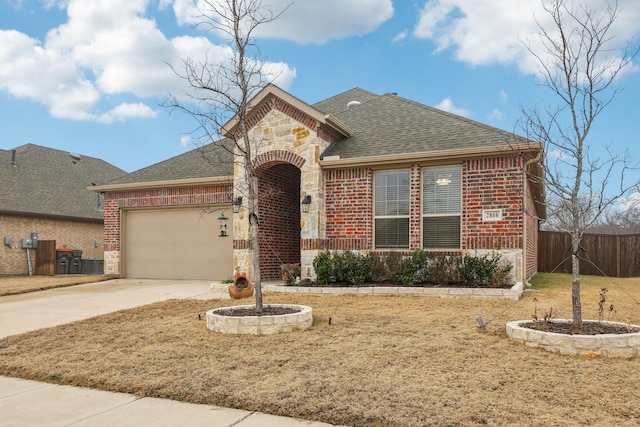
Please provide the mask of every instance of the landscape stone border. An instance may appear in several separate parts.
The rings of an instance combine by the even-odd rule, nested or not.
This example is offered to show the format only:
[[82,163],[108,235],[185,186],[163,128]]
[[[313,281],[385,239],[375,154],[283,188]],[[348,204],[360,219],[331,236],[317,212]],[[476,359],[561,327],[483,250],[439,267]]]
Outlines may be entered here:
[[312,287],[263,284],[262,288],[264,292],[273,292],[297,294],[312,295],[357,295],[361,296],[370,295],[386,296],[391,295],[422,296],[449,298],[481,298],[502,299],[519,300],[523,292],[523,282],[518,282],[509,289],[495,288],[480,288],[440,287],[436,288],[432,287],[350,287]]
[[[520,325],[532,322],[529,320],[510,321],[506,325],[506,331],[509,338],[530,347],[541,348],[551,352],[569,355],[594,356],[608,358],[620,358],[629,359],[637,357],[640,353],[640,332],[636,333],[617,334],[575,335],[563,334],[531,329]],[[553,322],[571,323],[569,319],[554,319]],[[608,324],[624,326],[629,325],[619,322],[602,322]],[[638,328],[637,324],[630,327]]]
[[246,305],[216,308],[206,312],[206,327],[210,330],[225,334],[243,334],[264,335],[281,333],[309,329],[313,323],[312,310],[309,306],[290,304],[270,304],[263,307],[280,307],[298,309],[296,313],[280,315],[244,316],[228,316],[217,314],[221,311],[245,309],[255,308],[255,305]]

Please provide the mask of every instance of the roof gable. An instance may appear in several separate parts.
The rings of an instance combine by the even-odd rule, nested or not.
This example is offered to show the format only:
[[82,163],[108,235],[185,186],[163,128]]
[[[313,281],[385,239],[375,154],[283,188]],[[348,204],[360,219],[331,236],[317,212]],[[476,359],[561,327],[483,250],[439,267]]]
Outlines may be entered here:
[[[288,115],[297,116],[296,119],[301,122],[305,121],[302,116],[306,116],[318,126],[333,134],[337,134],[343,137],[347,137],[352,134],[351,130],[341,122],[331,115],[314,108],[286,92],[273,84],[267,84],[260,92],[249,101],[247,122],[250,128],[273,108],[279,108]],[[236,115],[221,128],[220,133],[227,138],[234,138],[239,122],[238,116]],[[288,108],[283,106],[275,100],[278,100],[290,107]]]

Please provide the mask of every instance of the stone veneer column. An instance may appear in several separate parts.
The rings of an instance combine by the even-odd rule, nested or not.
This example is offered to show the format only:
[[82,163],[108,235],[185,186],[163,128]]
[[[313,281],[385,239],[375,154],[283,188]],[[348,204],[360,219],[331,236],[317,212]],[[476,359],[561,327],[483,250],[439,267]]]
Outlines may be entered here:
[[[325,231],[324,216],[325,211],[322,172],[319,165],[320,154],[331,143],[318,136],[318,122],[287,105],[281,105],[275,102],[275,107],[269,111],[251,128],[250,137],[254,140],[252,158],[257,175],[263,170],[277,164],[286,163],[293,164],[301,170],[300,203],[306,195],[312,196],[308,213],[301,213],[301,239],[311,239],[316,240],[324,238]],[[240,213],[234,214],[234,270],[239,271],[247,271],[249,278],[253,276],[251,269],[250,233],[246,201],[244,201]],[[301,250],[301,274],[303,279],[312,274],[312,262],[317,254],[316,250]],[[242,194],[245,173],[243,164],[237,163],[234,168],[235,188],[234,197],[242,197],[246,200],[246,194]],[[302,209],[299,203],[297,209]]]

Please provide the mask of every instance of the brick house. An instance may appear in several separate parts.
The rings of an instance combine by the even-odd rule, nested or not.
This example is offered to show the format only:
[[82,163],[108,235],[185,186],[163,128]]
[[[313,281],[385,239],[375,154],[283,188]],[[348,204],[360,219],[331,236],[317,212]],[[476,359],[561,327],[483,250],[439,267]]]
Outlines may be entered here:
[[[279,279],[281,263],[301,263],[303,278],[314,278],[312,261],[321,250],[387,251],[409,252],[420,248],[450,254],[499,252],[515,266],[516,279],[522,282],[537,272],[536,257],[538,222],[545,217],[539,163],[540,147],[512,134],[390,94],[378,95],[356,88],[310,106],[274,85],[268,85],[252,99],[249,120],[251,138],[256,142],[253,161],[259,191],[257,213],[260,223],[260,266],[262,280]],[[251,276],[249,225],[246,202],[240,184],[243,170],[230,151],[237,123],[232,119],[221,129],[225,139],[149,167],[94,188],[105,195],[105,272],[133,277],[229,279],[235,271],[245,271]],[[228,233],[220,233],[219,217],[229,217]]]
[[[83,156],[32,144],[28,144],[9,150],[0,150],[0,233],[3,243],[0,253],[0,275],[28,274],[28,258],[26,249],[22,247],[22,239],[29,239],[34,232],[40,241],[56,241],[56,246],[82,250],[84,258],[102,258],[104,226],[101,195],[90,191],[85,187],[105,182],[127,173],[99,159]],[[30,256],[34,257],[32,267],[34,267],[36,250],[32,250]]]

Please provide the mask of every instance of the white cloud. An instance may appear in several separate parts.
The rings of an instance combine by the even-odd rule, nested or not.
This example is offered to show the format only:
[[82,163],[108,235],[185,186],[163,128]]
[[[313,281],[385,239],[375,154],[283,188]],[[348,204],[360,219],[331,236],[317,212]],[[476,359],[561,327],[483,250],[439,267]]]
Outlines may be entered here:
[[[180,99],[188,89],[186,82],[176,76],[167,63],[180,69],[184,58],[192,58],[199,63],[206,57],[210,62],[223,61],[233,55],[229,47],[214,44],[205,37],[181,36],[169,39],[158,28],[155,20],[147,16],[148,0],[67,0],[68,21],[49,31],[43,42],[14,30],[0,30],[0,87],[13,96],[30,99],[48,106],[52,117],[109,123],[135,118],[155,118],[158,112],[144,103],[145,99],[165,96],[170,92]],[[284,63],[266,63],[265,68],[275,83],[287,90],[297,74]],[[123,102],[119,97],[141,97],[140,102]],[[161,0],[160,7],[169,6],[168,0]],[[151,103],[158,105],[155,98]],[[66,2],[58,2],[59,7]]]
[[133,118],[157,118],[158,112],[153,110],[148,106],[142,103],[122,103],[106,113],[100,115],[96,118],[99,122],[106,123],[121,122]]
[[[323,44],[330,40],[336,40],[358,35],[367,34],[392,17],[394,12],[391,0],[334,0],[312,1],[307,0],[294,2],[287,0],[269,0],[268,5],[272,11],[281,11],[286,8],[283,14],[275,21],[260,26],[256,29],[255,36],[259,37],[288,40],[303,44]],[[194,5],[193,0],[174,0],[173,5],[174,12],[180,24],[195,25],[202,23],[201,13]],[[199,9],[204,11],[203,1],[199,0]]]
[[[539,29],[536,20],[546,27],[549,23],[549,16],[543,9],[541,0],[520,0],[516,1],[504,0],[428,0],[420,12],[419,19],[414,31],[415,37],[433,40],[436,46],[436,52],[451,50],[456,60],[475,65],[506,64],[517,64],[522,71],[528,73],[537,73],[538,62],[528,52],[523,43],[529,40],[534,48],[539,41],[538,35]],[[619,16],[614,25],[613,32],[620,41],[629,40],[640,33],[637,23],[640,19],[640,3],[636,0],[619,0]],[[591,0],[589,6],[597,9],[605,6],[606,2]]]
[[500,121],[504,119],[504,113],[501,111],[497,109],[494,109],[489,116],[489,118]]
[[396,35],[392,40],[394,43],[399,42],[403,40],[405,40],[408,35],[408,30],[404,30]]
[[501,102],[506,102],[508,99],[508,95],[504,89],[502,89],[499,93],[499,97]]
[[180,146],[184,148],[188,147],[191,144],[192,140],[191,136],[189,135],[185,135],[180,138]]
[[472,113],[468,110],[455,106],[451,98],[444,98],[440,103],[435,106],[435,108],[454,114],[465,117],[469,117]]

